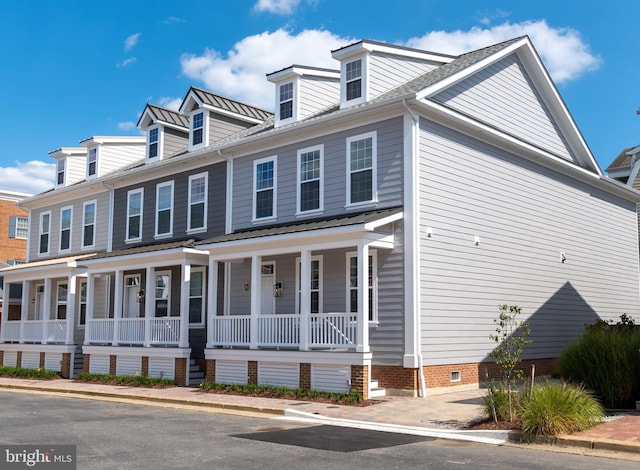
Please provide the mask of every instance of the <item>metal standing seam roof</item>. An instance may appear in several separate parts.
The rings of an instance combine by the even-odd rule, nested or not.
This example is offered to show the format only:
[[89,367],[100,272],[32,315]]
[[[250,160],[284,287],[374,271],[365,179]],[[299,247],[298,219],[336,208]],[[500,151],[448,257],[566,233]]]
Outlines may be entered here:
[[147,106],[151,111],[157,120],[169,123],[189,130],[189,121],[188,117],[181,114],[172,110],[155,105],[151,104],[147,104]]
[[274,116],[271,112],[224,97],[215,94],[199,88],[193,87],[191,88],[197,95],[203,103],[215,107],[252,118],[264,121]]
[[164,243],[143,245],[110,252],[101,253],[93,257],[91,260],[97,260],[129,255],[149,253],[160,251],[183,248],[195,248],[195,239],[190,238],[186,240],[181,240]]
[[80,255],[70,256],[59,258],[55,258],[21,264],[16,265],[5,268],[0,270],[2,274],[11,272],[21,270],[40,267],[52,266],[58,264],[64,264],[80,260],[85,260],[96,256],[96,253],[89,253]]
[[196,247],[201,245],[225,242],[260,238],[264,237],[288,234],[305,232],[324,229],[335,228],[369,223],[402,212],[403,207],[392,207],[394,208],[381,209],[373,211],[329,217],[321,219],[316,219],[307,221],[260,228],[252,228],[214,237],[209,239],[197,242]]

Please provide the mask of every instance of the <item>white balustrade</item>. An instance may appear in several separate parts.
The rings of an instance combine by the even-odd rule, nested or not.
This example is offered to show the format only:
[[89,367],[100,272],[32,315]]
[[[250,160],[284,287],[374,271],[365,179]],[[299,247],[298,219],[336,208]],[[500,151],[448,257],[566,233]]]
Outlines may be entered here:
[[46,334],[46,341],[50,343],[63,343],[66,341],[67,321],[65,320],[50,320],[45,322]]
[[272,314],[270,315],[260,315],[258,318],[258,345],[269,347],[290,347],[299,345],[300,315],[294,314]]
[[24,322],[24,327],[22,333],[22,340],[26,342],[31,342],[42,343],[43,320],[28,320]]
[[159,318],[151,318],[151,344],[178,345],[180,340],[180,317],[163,317]]
[[143,344],[145,336],[145,318],[123,318],[117,320],[117,342],[124,344]]
[[218,316],[214,317],[210,327],[213,329],[213,344],[220,346],[248,346],[250,343],[250,315],[233,315],[229,316]]
[[310,315],[309,324],[309,336],[310,346],[314,348],[328,348],[353,347],[356,342],[357,320],[356,314],[348,313],[323,313]]
[[12,341],[20,341],[20,321],[9,321],[2,325],[1,335],[2,333],[2,340],[7,342]]
[[87,327],[89,329],[88,336],[88,343],[110,343],[113,341],[114,329],[114,320],[110,318],[102,318],[100,319],[93,319],[88,322]]

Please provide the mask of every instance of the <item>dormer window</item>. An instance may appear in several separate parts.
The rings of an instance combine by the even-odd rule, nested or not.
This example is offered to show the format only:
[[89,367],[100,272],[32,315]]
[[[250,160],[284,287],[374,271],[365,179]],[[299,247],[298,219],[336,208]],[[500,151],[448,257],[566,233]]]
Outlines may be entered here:
[[148,149],[148,159],[153,159],[158,157],[159,153],[159,128],[154,128],[149,130]]
[[65,164],[66,160],[64,159],[58,159],[57,162],[57,185],[64,185],[65,177]]
[[348,101],[363,97],[362,96],[362,59],[353,61],[346,64],[346,74],[345,78],[346,90],[346,100]]
[[293,117],[293,83],[292,82],[279,86],[279,119],[284,120]]
[[193,115],[192,122],[192,146],[196,146],[202,144],[204,141],[204,112],[200,112]]
[[97,173],[97,148],[93,148],[88,151],[87,169],[87,173],[88,177],[95,177]]

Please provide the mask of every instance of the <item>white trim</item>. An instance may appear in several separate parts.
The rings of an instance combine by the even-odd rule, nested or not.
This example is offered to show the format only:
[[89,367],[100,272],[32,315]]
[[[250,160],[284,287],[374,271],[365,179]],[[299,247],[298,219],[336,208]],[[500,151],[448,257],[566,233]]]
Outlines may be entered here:
[[[97,229],[96,231],[97,223],[97,199],[92,200],[83,202],[82,222],[81,245],[81,249],[91,249],[95,247],[96,243],[96,237]],[[85,245],[85,228],[89,225],[93,225],[93,239],[91,245]],[[94,209],[93,215],[94,219],[92,224],[86,224],[86,206],[93,204]]]
[[157,298],[157,291],[158,287],[156,281],[159,276],[168,276],[168,283],[165,287],[167,294],[166,301],[167,299],[167,308],[166,317],[171,317],[171,315],[172,273],[170,270],[164,270],[160,271],[153,271],[153,283],[154,287],[153,298],[153,318],[158,318],[157,313],[157,300],[164,300],[164,298]]
[[[78,295],[78,309],[76,317],[76,324],[77,328],[85,329],[87,320],[88,298],[88,278],[80,278],[79,282]],[[82,307],[83,303],[85,305],[85,323],[81,323],[82,311]],[[82,285],[85,284],[85,298],[84,303],[82,300]]]
[[[69,318],[68,317],[67,312],[68,308],[68,304],[70,293],[70,287],[67,279],[56,282],[56,295],[55,300],[56,298],[55,310],[54,314],[55,320],[60,320],[57,315],[59,314],[58,310],[61,305],[65,305],[65,319]],[[59,298],[60,290],[60,285],[66,285],[66,299],[62,303]],[[45,303],[47,300],[45,297]]]
[[[73,205],[63,206],[60,210],[59,227],[59,243],[58,245],[60,253],[64,253],[70,251],[72,247],[72,243],[73,213]],[[67,248],[63,248],[62,245],[63,235],[62,237],[63,230],[68,230],[63,228],[63,213],[68,210],[69,212],[69,228],[68,226],[69,236],[68,241],[69,245]]]
[[[377,203],[377,131],[369,132],[353,136],[346,139],[346,208],[353,207],[365,206]],[[355,202],[351,202],[351,176],[352,172],[351,167],[351,157],[350,146],[352,142],[361,141],[367,139],[371,139],[372,143],[372,160],[371,164],[372,178],[371,199]]]
[[[259,306],[258,310],[262,315],[262,297],[261,297],[263,293],[261,289],[261,282],[263,276],[272,276],[274,281],[277,281],[277,268],[275,260],[264,261],[264,258],[263,258],[260,265],[260,297],[258,298]],[[272,274],[262,274],[262,268],[269,265],[273,265],[273,270]],[[272,294],[273,290],[270,290],[271,295],[270,297],[272,301],[272,309],[275,315],[276,309],[276,298]],[[258,289],[258,286],[251,285],[251,290]]]
[[[87,158],[86,163],[86,179],[89,180],[95,179],[99,174],[99,146],[95,146],[87,149],[86,158]],[[94,173],[90,175],[90,168],[92,151],[95,156],[94,165]]]
[[285,350],[277,351],[261,349],[259,350],[243,349],[205,349],[205,359],[210,360],[228,360],[245,361],[274,362],[280,362],[284,363],[288,362],[333,365],[371,365],[372,353],[368,352],[309,351],[293,350],[289,351]]
[[[314,255],[310,257],[310,262],[318,261],[319,267],[319,286],[317,290],[318,292],[318,313],[323,313],[324,311],[323,301],[324,291],[324,284],[323,280],[324,274],[323,269],[323,255]],[[295,274],[295,313],[300,314],[300,292],[301,288],[300,283],[301,261],[301,257],[296,257]],[[310,289],[309,294],[309,300],[311,297],[311,293],[314,289]],[[309,312],[314,313],[309,308]]]
[[[273,220],[277,218],[277,156],[272,156],[254,160],[253,165],[253,173],[252,218],[252,222],[259,222]],[[273,162],[273,182],[271,188],[273,193],[272,200],[272,215],[258,218],[257,215],[257,166],[269,162]]]
[[140,356],[172,358],[190,358],[191,348],[180,348],[138,347],[98,346],[88,346],[86,345],[82,347],[83,354],[94,355],[108,355],[125,356],[129,357],[134,356]]
[[[155,229],[154,238],[165,238],[173,236],[174,208],[174,180],[172,180],[156,184],[156,194],[155,217]],[[162,211],[169,210],[169,231],[167,232],[159,233],[159,221],[160,209],[159,205],[160,201],[160,190],[166,187],[170,187],[171,194],[170,195],[170,206],[167,208],[163,208]]]
[[391,44],[377,43],[365,40],[363,40],[332,51],[331,52],[333,59],[342,60],[352,57],[363,52],[374,52],[429,61],[445,63],[451,62],[458,57],[400,46],[396,46]]
[[[144,291],[144,285],[142,285],[142,276],[140,272],[132,274],[126,274],[123,276],[122,297],[122,318],[140,318],[140,305],[138,304],[137,312],[135,317],[130,315],[133,313],[128,311],[129,305],[127,301],[129,297],[129,288],[137,286],[139,291]],[[138,281],[131,284],[127,283],[131,279],[137,279]]]
[[[127,193],[127,214],[125,238],[125,242],[131,242],[140,241],[142,238],[143,223],[144,201],[144,188],[136,188],[138,189],[129,190]],[[140,194],[140,207],[138,228],[139,236],[137,237],[130,237],[130,225],[131,217],[136,217],[131,215],[130,211],[131,209],[131,197],[136,194]]]
[[[146,133],[147,139],[145,147],[145,152],[146,162],[149,163],[164,159],[163,158],[164,146],[164,130],[163,126],[155,124],[157,125],[150,126]],[[152,144],[151,139],[151,132],[157,129],[156,152],[156,156],[150,158],[150,149]]]
[[[67,177],[68,171],[67,158],[65,157],[63,158],[58,158],[56,162],[55,181],[55,188],[61,188],[66,186]],[[59,179],[60,172],[63,176],[63,180],[60,184]],[[62,161],[62,171],[60,171],[60,164]]]
[[187,319],[190,328],[201,328],[206,325],[207,311],[207,296],[208,292],[207,275],[207,271],[205,267],[191,267],[190,271],[189,288],[189,304],[192,297],[191,294],[191,286],[190,284],[193,278],[193,274],[197,272],[202,272],[202,301],[201,322],[193,323],[190,321],[189,314],[191,312],[187,312]]
[[[320,213],[324,211],[324,144],[304,148],[297,151],[296,184],[296,216]],[[317,208],[310,209],[305,211],[301,210],[301,186],[303,182],[301,179],[301,155],[315,152],[319,151],[319,177],[305,180],[304,183],[319,180],[319,199]]]
[[[190,175],[188,179],[187,223],[187,233],[206,231],[208,226],[207,214],[208,212],[208,171],[207,171],[196,174]],[[192,185],[193,181],[204,177],[204,199],[202,202],[204,203],[203,226],[199,227],[191,227],[192,204]]]
[[[371,304],[372,312],[372,318],[368,320],[370,324],[377,325],[379,320],[378,313],[378,278],[377,251],[374,249],[369,249],[369,257],[371,257],[372,271],[372,299],[373,303]],[[351,293],[350,276],[351,257],[357,259],[358,254],[357,251],[346,252],[345,262],[346,278],[346,312],[355,313],[358,312],[351,312],[351,300],[350,295]],[[369,288],[367,285],[367,292]],[[367,311],[367,318],[369,316]]]
[[[368,53],[365,53],[360,56],[351,57],[347,60],[342,61],[341,65],[340,92],[340,109],[353,106],[364,103],[366,102],[369,95],[368,71],[369,67]],[[355,62],[359,60],[361,63],[361,73],[360,77],[361,85],[361,96],[353,99],[347,100],[347,65]]]
[[[299,82],[297,78],[285,81],[281,83],[277,83],[275,87],[275,105],[276,103],[275,124],[276,127],[298,121],[299,111]],[[282,101],[280,99],[281,86],[282,87],[288,85],[292,85],[292,96],[290,101],[292,102],[292,115],[287,118],[281,118],[280,113]]]
[[[206,147],[209,145],[209,124],[210,120],[209,111],[200,107],[195,109],[190,113],[189,118],[189,151],[191,151]],[[198,114],[203,114],[202,131],[202,142],[197,144],[193,144],[193,140],[194,128],[193,129],[194,121],[194,117]]]

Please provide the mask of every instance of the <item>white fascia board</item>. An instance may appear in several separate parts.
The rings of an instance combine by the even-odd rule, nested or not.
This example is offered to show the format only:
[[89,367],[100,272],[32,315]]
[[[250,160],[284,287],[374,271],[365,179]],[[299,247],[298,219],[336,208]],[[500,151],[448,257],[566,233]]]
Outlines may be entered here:
[[291,79],[298,77],[309,76],[325,78],[338,79],[340,78],[340,71],[336,70],[317,68],[294,65],[287,68],[267,75],[267,80],[273,83],[276,83]]
[[85,268],[82,266],[78,266],[77,261],[70,261],[53,264],[30,267],[15,271],[2,273],[5,283],[11,283],[17,281],[28,281],[45,278],[60,277],[67,277],[72,271],[76,271],[76,275],[81,275],[85,272]]
[[364,224],[364,229],[367,230],[372,231],[380,227],[402,219],[403,219],[403,212],[398,212],[398,213],[384,217],[368,223]]
[[155,358],[190,358],[191,348],[176,348],[172,347],[168,348],[158,347],[158,348],[122,346],[106,346],[82,345],[83,354],[92,355],[111,355],[134,356],[145,356]]
[[53,205],[72,201],[73,202],[95,196],[100,193],[106,192],[110,189],[103,185],[100,180],[93,179],[91,180],[82,182],[74,185],[56,189],[35,195],[21,201],[18,206],[22,208],[37,209]]
[[146,136],[93,136],[78,142],[84,147],[89,147],[98,144],[141,144],[146,143]]
[[86,158],[87,150],[85,147],[61,147],[61,148],[53,150],[47,153],[53,158],[56,158],[72,156],[85,156]]
[[442,63],[448,63],[456,59],[456,57],[445,55],[441,55],[436,53],[401,47],[396,47],[392,45],[372,42],[364,40],[351,45],[331,52],[333,59],[342,60],[365,53],[376,52],[386,54]]
[[191,109],[192,102],[196,104],[200,107],[202,106],[202,101],[198,98],[193,89],[190,89],[187,95],[183,100],[181,105],[178,111],[181,114],[185,114],[185,109]]
[[177,248],[168,250],[159,250],[150,252],[125,255],[117,255],[110,257],[88,260],[82,264],[87,266],[91,272],[95,272],[104,271],[104,268],[110,268],[125,267],[131,264],[135,264],[137,268],[140,263],[149,263],[168,262],[176,264],[180,264],[184,261],[192,261],[199,262],[206,266],[207,262],[206,258],[210,253],[206,250],[200,250],[189,248]]
[[212,349],[205,349],[205,359],[211,359],[245,361],[272,362],[287,362],[316,364],[339,365],[367,365],[371,364],[372,356],[372,352],[358,352],[318,351],[282,350],[278,351],[274,350],[228,349],[223,349],[216,348]]
[[459,113],[449,108],[430,100],[419,101],[417,105],[426,107],[428,111],[427,116],[437,122],[442,122],[448,127],[474,138],[511,152],[517,149],[516,155],[538,164],[552,169],[581,181],[609,192],[615,192],[620,196],[628,200],[640,202],[640,192],[628,189],[619,183],[613,182],[621,187],[616,191],[611,184],[602,182],[610,179],[600,174],[594,173],[503,132]]

